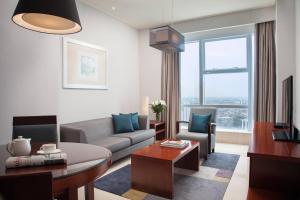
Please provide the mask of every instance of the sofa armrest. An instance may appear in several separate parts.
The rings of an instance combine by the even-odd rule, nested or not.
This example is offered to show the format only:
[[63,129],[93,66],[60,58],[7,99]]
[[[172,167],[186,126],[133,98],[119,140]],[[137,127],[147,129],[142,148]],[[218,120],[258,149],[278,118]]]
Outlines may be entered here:
[[66,126],[62,125],[60,127],[60,141],[62,142],[66,142],[83,143],[87,143],[87,140],[86,135],[83,130],[76,128]]
[[211,122],[210,125],[210,130],[212,134],[216,134],[216,123]]
[[176,134],[178,134],[180,130],[180,124],[185,123],[185,124],[189,124],[191,122],[187,121],[177,121],[176,124]]
[[149,117],[146,115],[139,115],[138,119],[139,117],[139,125],[141,130],[144,130],[149,129]]

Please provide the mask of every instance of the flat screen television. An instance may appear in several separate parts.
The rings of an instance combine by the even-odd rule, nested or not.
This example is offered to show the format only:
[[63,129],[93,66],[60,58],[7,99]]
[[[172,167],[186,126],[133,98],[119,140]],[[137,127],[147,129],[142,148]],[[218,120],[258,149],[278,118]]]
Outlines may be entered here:
[[282,117],[281,130],[277,130],[273,131],[273,139],[279,141],[291,141],[300,142],[298,135],[299,134],[294,131],[293,120],[293,76],[290,76],[282,82]]

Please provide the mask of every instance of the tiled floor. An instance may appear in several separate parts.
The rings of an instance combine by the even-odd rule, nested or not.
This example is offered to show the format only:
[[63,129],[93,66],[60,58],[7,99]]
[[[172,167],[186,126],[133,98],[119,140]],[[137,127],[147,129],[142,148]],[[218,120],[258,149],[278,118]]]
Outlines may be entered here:
[[[241,156],[239,160],[233,175],[227,189],[223,199],[226,200],[242,200],[246,199],[247,195],[248,188],[249,172],[249,158],[245,155],[247,154],[248,146],[244,145],[226,144],[216,143],[216,152],[227,153],[238,154]],[[95,189],[95,200],[125,200],[127,199],[101,190]],[[130,159],[126,158],[116,163],[110,168],[106,174],[110,173],[130,163]],[[202,177],[209,177],[212,173],[208,170],[211,170],[205,167],[201,167],[199,171],[204,172],[198,175]],[[83,188],[79,188],[79,199],[84,200]]]

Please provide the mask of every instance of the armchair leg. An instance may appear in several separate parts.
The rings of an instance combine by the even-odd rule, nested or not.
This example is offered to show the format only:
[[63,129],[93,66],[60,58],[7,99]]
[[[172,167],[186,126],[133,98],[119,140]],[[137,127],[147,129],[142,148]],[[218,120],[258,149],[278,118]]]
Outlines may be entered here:
[[212,150],[212,153],[216,152],[215,151],[214,147]]
[[206,156],[208,155],[204,156],[204,159],[207,160],[208,156]]
[[212,150],[211,149],[211,133],[209,129],[208,136],[208,146],[207,144],[208,150],[208,154],[210,154]]

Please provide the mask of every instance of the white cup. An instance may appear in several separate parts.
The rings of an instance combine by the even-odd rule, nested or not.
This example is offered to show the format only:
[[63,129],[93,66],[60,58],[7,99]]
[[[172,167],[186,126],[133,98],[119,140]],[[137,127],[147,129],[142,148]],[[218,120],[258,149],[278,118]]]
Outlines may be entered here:
[[46,153],[50,153],[56,150],[56,144],[45,144],[41,146],[40,149],[41,150],[45,152]]

